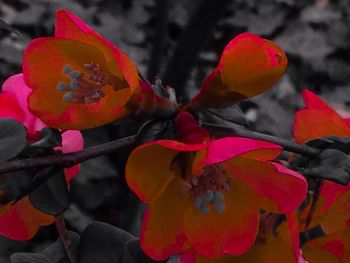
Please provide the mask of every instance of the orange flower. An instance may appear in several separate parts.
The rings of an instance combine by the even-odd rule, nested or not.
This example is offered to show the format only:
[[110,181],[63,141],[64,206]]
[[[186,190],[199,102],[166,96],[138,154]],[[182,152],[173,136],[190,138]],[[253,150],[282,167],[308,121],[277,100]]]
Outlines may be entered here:
[[[341,185],[328,181],[323,181],[318,200],[314,211],[313,216],[308,228],[310,229],[317,226],[321,226],[325,236],[307,242],[303,247],[304,254],[306,259],[311,262],[350,262],[350,185],[346,186]],[[296,112],[293,130],[294,137],[298,143],[303,143],[312,139],[328,136],[350,137],[350,126],[348,120],[343,118],[316,95],[308,90],[304,90],[302,94],[306,107]],[[306,218],[310,207],[307,207],[300,215],[300,225],[305,228]]]
[[260,225],[260,229],[262,228],[266,231],[260,231],[257,239],[252,249],[243,255],[239,256],[226,255],[212,259],[202,257],[197,254],[190,253],[181,255],[180,260],[181,263],[246,263],[250,262],[259,263],[281,262],[286,263],[305,263],[300,253],[299,244],[299,233],[294,231],[296,221],[294,215],[290,214],[287,221],[276,227],[277,214],[268,214],[261,216]]
[[204,107],[224,107],[232,104],[239,100],[248,98],[260,94],[274,85],[285,72],[287,65],[287,58],[284,52],[276,43],[259,37],[250,33],[242,33],[231,40],[231,41],[225,48],[221,56],[218,66],[211,73],[203,83],[199,92],[191,101],[188,108],[193,109]]
[[215,257],[226,253],[237,255],[244,253],[250,249],[253,244],[257,234],[260,209],[280,213],[288,213],[297,208],[305,197],[306,191],[306,183],[303,177],[279,164],[269,161],[276,158],[282,151],[281,147],[267,142],[244,138],[224,138],[211,141],[206,131],[198,126],[190,114],[183,112],[177,117],[177,137],[183,141],[167,140],[154,141],[140,146],[133,150],[128,160],[126,168],[126,178],[129,186],[148,207],[142,226],[141,245],[145,252],[154,259],[159,260],[164,259],[173,254],[191,251],[207,257]]
[[25,82],[33,91],[29,99],[30,110],[36,115],[48,126],[64,129],[85,129],[100,126],[126,116],[127,114],[125,106],[129,100],[139,88],[139,78],[137,70],[133,62],[119,49],[91,29],[81,20],[68,11],[61,10],[56,13],[55,37],[40,38],[33,40],[25,50],[23,62],[23,71]]

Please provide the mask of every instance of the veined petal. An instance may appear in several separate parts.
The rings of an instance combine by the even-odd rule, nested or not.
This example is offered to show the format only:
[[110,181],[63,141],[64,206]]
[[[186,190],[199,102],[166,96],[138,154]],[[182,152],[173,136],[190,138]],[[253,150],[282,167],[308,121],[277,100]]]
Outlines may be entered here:
[[293,127],[293,135],[297,142],[303,143],[309,140],[321,137],[328,136],[335,136],[346,137],[350,136],[350,128],[345,121],[341,118],[339,114],[331,108],[312,92],[304,90],[303,92],[303,96],[306,106],[307,107],[296,112],[295,117],[295,121]]
[[181,151],[196,151],[205,148],[207,144],[186,144],[171,140],[160,140],[142,145],[133,150],[128,159],[126,167],[126,179],[130,188],[131,188],[142,201],[148,203],[162,193],[166,188],[169,182],[174,178],[177,171],[172,166],[172,162],[175,156]]
[[24,121],[25,117],[24,113],[22,109],[14,96],[6,92],[3,93],[0,93],[0,118],[8,118],[16,120],[21,123]]
[[185,192],[185,186],[183,181],[178,178],[174,178],[163,193],[150,204],[143,221],[140,239],[142,249],[147,253],[147,255],[156,260],[163,260],[176,253],[184,253],[188,248],[187,239],[184,233],[184,219],[188,213],[191,201]]
[[304,254],[306,259],[311,263],[322,262],[330,262],[330,263],[334,262],[338,263],[339,262],[349,262],[350,258],[350,246],[349,248],[350,240],[350,230],[348,227],[347,229],[327,235],[323,237],[317,238],[307,242],[302,248]]
[[[130,88],[126,87],[124,81],[108,70],[104,56],[96,47],[77,41],[64,39],[44,38],[33,40],[27,48],[24,55],[23,69],[25,81],[33,91],[29,99],[29,104],[32,111],[48,126],[66,129],[85,129],[103,125],[122,117],[125,113],[125,105],[133,94]],[[79,103],[64,99],[68,92],[58,88],[59,85],[68,85],[72,80],[64,70],[68,66],[78,73],[87,75],[91,74],[86,65],[92,62],[99,65],[104,75],[108,80],[104,87],[103,94],[95,102]],[[80,96],[85,93],[79,89],[73,92]],[[87,92],[93,92],[93,89]]]
[[282,49],[272,42],[259,37],[250,33],[242,33],[233,39],[225,48],[220,59],[218,67],[222,75],[222,81],[234,91],[242,94],[247,97],[251,97],[259,94],[272,86],[283,74],[286,69],[287,63],[287,59]]
[[43,213],[34,208],[29,201],[28,196],[13,205],[9,205],[0,215],[0,234],[4,236],[13,240],[28,240],[34,237],[40,227],[46,225],[52,224],[54,221],[54,217]]
[[2,89],[4,93],[11,94],[16,99],[20,106],[24,114],[24,118],[21,122],[24,124],[27,129],[27,134],[28,132],[29,137],[33,138],[37,137],[38,133],[46,126],[38,117],[33,115],[29,110],[28,103],[28,98],[32,90],[28,87],[23,78],[23,74],[17,74],[8,78],[3,84]]
[[[273,234],[266,234],[269,236],[266,240],[259,242],[255,243],[253,247],[246,253],[240,256],[226,255],[211,259],[203,257],[193,252],[188,253],[180,256],[180,262],[183,263],[251,263],[266,263],[277,262],[292,263],[296,263],[296,257],[293,251],[293,247],[287,223],[282,223],[277,229],[277,233]],[[299,232],[296,233],[299,239]],[[305,263],[300,261],[297,263]]]
[[[80,131],[72,130],[66,130],[62,135],[62,145],[61,147],[57,147],[56,150],[59,149],[64,153],[69,153],[79,151],[83,149],[84,145],[84,143],[82,135]],[[69,168],[65,168],[64,170],[66,178],[69,181],[73,179],[79,172],[80,168],[79,164]]]
[[124,53],[110,42],[89,27],[86,23],[76,16],[70,12],[66,10],[58,10],[56,13],[55,38],[61,38],[75,40],[89,44],[94,46],[98,48],[103,53],[105,57],[109,62],[114,61],[118,64],[118,68],[113,65],[115,63],[107,63],[108,68],[116,75],[120,77],[124,76],[128,83],[133,94],[138,88],[139,83],[138,80],[138,72],[136,67],[131,59]]
[[262,207],[269,211],[278,213],[282,212],[285,213],[290,212],[298,208],[306,196],[307,188],[306,180],[299,174],[286,168],[280,164],[242,158],[235,158],[224,163],[226,168],[230,173],[232,177],[236,178],[249,185],[254,193],[260,200]]
[[278,145],[271,143],[263,141],[253,139],[236,137],[227,137],[225,138],[218,139],[210,142],[208,148],[208,152],[206,161],[205,165],[213,164],[221,162],[240,156],[250,159],[258,159],[271,160],[276,158],[282,152],[282,147]]
[[194,205],[185,220],[185,232],[192,246],[193,251],[203,256],[213,258],[225,254],[241,255],[250,249],[254,242],[258,230],[259,208],[255,198],[248,186],[236,180],[232,180],[230,192],[224,194],[224,200],[225,208],[221,213],[212,209],[206,214],[202,214]]

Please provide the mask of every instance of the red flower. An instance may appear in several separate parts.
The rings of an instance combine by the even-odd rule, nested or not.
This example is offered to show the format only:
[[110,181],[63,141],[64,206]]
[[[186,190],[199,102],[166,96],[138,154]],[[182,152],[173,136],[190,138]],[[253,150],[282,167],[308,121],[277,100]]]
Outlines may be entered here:
[[130,187],[142,201],[149,205],[142,226],[141,245],[145,252],[151,257],[157,260],[164,259],[173,254],[191,251],[207,257],[215,257],[226,253],[237,255],[247,252],[253,244],[258,230],[259,214],[260,209],[281,213],[288,213],[297,208],[305,197],[307,186],[303,177],[279,164],[270,161],[276,158],[282,151],[281,147],[267,142],[243,138],[226,138],[210,141],[207,132],[196,125],[194,119],[188,113],[182,112],[177,119],[177,134],[185,143],[173,140],[160,140],[141,145],[134,150],[129,157],[126,168],[126,178]]
[[188,107],[192,109],[204,107],[224,107],[232,104],[239,100],[248,98],[259,94],[270,88],[278,81],[285,71],[287,66],[287,58],[284,52],[276,43],[259,37],[250,33],[244,33],[234,37],[231,41],[225,48],[222,54],[218,65],[207,78],[202,85],[198,95],[193,98]]
[[[309,225],[309,229],[314,227],[320,225],[326,236],[315,239],[308,242],[303,246],[303,253],[308,261],[313,262],[350,262],[350,205],[350,185],[344,186],[328,181],[323,181],[320,193],[313,215],[312,219]],[[296,112],[293,130],[294,137],[298,143],[303,143],[309,140],[327,136],[350,137],[350,124],[347,119],[343,119],[340,115],[329,106],[316,95],[310,91],[304,90],[302,94],[306,107]],[[300,221],[301,229],[305,226],[306,218],[310,207],[308,207],[300,215]]]
[[126,104],[139,88],[139,79],[137,69],[131,60],[119,49],[95,32],[81,20],[68,11],[61,10],[56,13],[55,37],[40,38],[33,40],[25,50],[23,62],[23,68],[24,80],[33,91],[29,99],[30,110],[36,115],[48,126],[64,129],[85,129],[99,126],[127,116]]
[[[29,111],[27,102],[28,96],[31,91],[24,82],[22,74],[18,74],[7,79],[3,85],[3,91],[0,95],[0,117],[14,119],[22,123],[26,127],[28,140],[35,140],[39,139],[39,133],[42,128],[46,127],[40,120]],[[31,204],[27,196],[13,205],[0,206],[0,234],[15,240],[24,240],[31,239],[36,233],[41,226],[53,223],[54,218],[35,209]],[[69,130],[62,133],[62,146],[58,147],[63,153],[78,151],[83,148],[83,138],[79,131]],[[79,172],[79,164],[65,170],[66,180],[69,181]]]

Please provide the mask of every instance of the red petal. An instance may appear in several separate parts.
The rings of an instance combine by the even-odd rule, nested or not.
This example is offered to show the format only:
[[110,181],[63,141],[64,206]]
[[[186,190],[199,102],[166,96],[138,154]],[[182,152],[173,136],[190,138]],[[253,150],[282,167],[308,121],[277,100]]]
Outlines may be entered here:
[[250,159],[260,159],[271,160],[276,158],[282,151],[282,147],[278,145],[271,143],[263,141],[253,139],[236,137],[227,137],[212,141],[209,143],[207,159],[205,164],[209,165],[225,161],[238,156],[243,156]]
[[[56,150],[59,149],[64,153],[67,153],[79,151],[83,149],[84,145],[84,143],[82,135],[80,131],[70,130],[66,131],[62,134],[62,146],[60,147],[56,147]],[[79,172],[80,168],[80,165],[76,165],[72,167],[64,169],[66,177],[68,181],[72,180]]]
[[16,99],[20,106],[24,114],[24,118],[21,122],[25,125],[30,138],[34,138],[37,137],[38,133],[42,128],[46,127],[42,121],[38,117],[33,115],[29,110],[28,103],[28,99],[29,95],[32,91],[27,85],[24,81],[23,74],[17,74],[10,77],[4,82],[3,87],[3,92],[13,95]]
[[16,120],[21,123],[23,122],[25,117],[23,111],[17,101],[15,97],[8,93],[0,93],[0,118],[8,118]]
[[34,237],[40,227],[46,225],[52,224],[54,222],[54,218],[51,216],[43,213],[34,208],[29,201],[27,196],[20,201],[13,205],[8,205],[7,209],[0,214],[0,234],[8,238],[15,240],[28,240]]

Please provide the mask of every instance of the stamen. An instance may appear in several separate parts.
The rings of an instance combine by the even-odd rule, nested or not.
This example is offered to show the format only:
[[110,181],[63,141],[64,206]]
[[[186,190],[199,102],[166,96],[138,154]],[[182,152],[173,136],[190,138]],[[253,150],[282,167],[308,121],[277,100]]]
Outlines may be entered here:
[[70,92],[65,94],[64,93],[63,99],[64,101],[69,102],[73,100],[74,96],[74,94]]
[[69,65],[65,65],[63,68],[63,73],[67,75],[69,75],[72,70],[72,69]]
[[62,82],[59,82],[56,87],[57,90],[61,91],[66,90],[70,90],[71,88],[72,87]]
[[100,65],[92,62],[84,65],[84,67],[90,72],[87,74],[81,72],[73,70],[70,65],[65,65],[62,72],[70,77],[70,85],[60,82],[56,85],[56,89],[60,91],[68,91],[63,96],[63,100],[67,102],[88,104],[93,103],[98,101],[105,96],[104,88],[107,84],[111,84],[108,78],[104,73]]
[[202,206],[198,209],[200,209],[200,213],[203,215],[204,215],[208,214],[210,210],[209,207],[205,206]]

